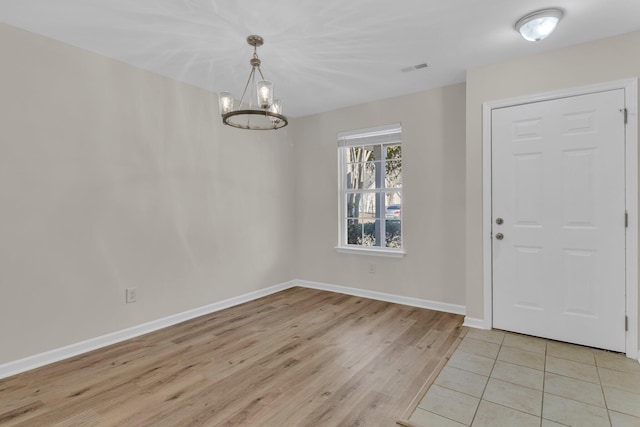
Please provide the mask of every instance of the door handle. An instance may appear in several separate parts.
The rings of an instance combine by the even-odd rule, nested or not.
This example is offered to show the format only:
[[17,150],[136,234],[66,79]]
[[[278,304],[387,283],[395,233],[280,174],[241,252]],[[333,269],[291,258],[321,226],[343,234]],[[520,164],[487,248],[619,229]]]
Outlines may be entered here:
[[497,233],[495,237],[496,237],[497,240],[503,240],[504,236],[502,233]]

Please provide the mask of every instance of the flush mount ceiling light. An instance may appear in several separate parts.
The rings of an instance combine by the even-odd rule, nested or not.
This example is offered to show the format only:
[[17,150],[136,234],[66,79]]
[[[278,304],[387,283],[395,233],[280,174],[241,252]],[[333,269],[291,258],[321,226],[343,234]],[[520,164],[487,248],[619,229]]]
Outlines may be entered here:
[[[257,54],[257,47],[264,44],[264,39],[257,35],[249,35],[246,42],[255,48],[250,62],[251,70],[237,109],[234,111],[234,98],[230,92],[219,92],[219,104],[220,112],[224,124],[241,129],[260,130],[268,130],[279,129],[288,125],[288,120],[282,113],[282,101],[273,98],[273,83],[265,79],[260,68],[261,62]],[[256,96],[256,105],[255,109],[251,92],[248,97],[248,106],[245,102],[245,96],[250,85],[252,91]],[[255,82],[256,70],[262,80]]]
[[521,34],[523,38],[529,41],[539,41],[544,39],[554,31],[558,23],[564,14],[563,10],[556,8],[551,8],[549,9],[539,10],[526,15],[518,20],[515,25],[515,29]]

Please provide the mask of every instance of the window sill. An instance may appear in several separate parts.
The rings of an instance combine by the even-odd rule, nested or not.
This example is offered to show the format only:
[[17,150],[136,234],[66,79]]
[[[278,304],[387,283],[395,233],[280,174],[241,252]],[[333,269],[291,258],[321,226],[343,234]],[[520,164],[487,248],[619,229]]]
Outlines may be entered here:
[[362,255],[379,256],[385,257],[400,258],[404,257],[405,253],[403,250],[385,249],[366,247],[349,247],[339,246],[335,247],[336,251],[340,253],[345,253]]

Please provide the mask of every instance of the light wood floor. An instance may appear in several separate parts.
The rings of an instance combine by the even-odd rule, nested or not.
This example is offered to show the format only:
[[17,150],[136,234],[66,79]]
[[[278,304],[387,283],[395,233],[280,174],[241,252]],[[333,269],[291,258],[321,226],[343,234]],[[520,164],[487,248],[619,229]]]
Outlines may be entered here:
[[202,317],[121,343],[0,381],[0,425],[35,426],[69,425],[142,426],[206,425],[211,426],[394,426],[431,373],[438,365],[461,332],[462,316],[415,308],[334,293],[300,288],[294,288],[264,298]]

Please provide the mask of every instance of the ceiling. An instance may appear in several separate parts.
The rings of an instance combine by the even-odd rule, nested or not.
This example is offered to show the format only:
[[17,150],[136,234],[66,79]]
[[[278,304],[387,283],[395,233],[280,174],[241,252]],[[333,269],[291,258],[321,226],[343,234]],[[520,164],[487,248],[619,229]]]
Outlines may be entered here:
[[[640,0],[526,0],[224,0],[0,0],[0,16],[3,22],[184,82],[213,91],[229,90],[239,98],[249,73],[252,50],[245,37],[254,33],[264,37],[266,44],[258,49],[265,77],[273,81],[276,97],[283,99],[285,115],[298,117],[465,81],[467,69],[640,29]],[[556,32],[541,42],[525,42],[513,28],[514,22],[527,13],[552,6],[564,8],[566,13]],[[408,72],[401,69],[427,62],[430,67]]]

